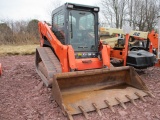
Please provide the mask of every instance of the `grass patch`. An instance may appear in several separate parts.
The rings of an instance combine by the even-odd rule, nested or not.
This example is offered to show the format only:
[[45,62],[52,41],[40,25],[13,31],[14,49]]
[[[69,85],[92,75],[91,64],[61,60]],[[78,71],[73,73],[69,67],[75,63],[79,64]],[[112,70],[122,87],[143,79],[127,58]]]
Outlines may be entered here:
[[17,46],[13,45],[0,45],[0,56],[7,55],[31,55],[35,53],[35,49],[40,45],[35,44],[37,45],[15,45]]

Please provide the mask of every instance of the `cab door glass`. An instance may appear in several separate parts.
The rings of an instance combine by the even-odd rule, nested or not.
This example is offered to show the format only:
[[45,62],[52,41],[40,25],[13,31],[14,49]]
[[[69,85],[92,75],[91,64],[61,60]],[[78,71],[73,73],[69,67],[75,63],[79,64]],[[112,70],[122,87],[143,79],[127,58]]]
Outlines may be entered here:
[[95,29],[94,25],[95,21],[94,14],[90,12],[83,11],[79,11],[71,10],[69,13],[69,37],[70,43],[76,52],[77,51],[94,51],[96,50],[95,41]]

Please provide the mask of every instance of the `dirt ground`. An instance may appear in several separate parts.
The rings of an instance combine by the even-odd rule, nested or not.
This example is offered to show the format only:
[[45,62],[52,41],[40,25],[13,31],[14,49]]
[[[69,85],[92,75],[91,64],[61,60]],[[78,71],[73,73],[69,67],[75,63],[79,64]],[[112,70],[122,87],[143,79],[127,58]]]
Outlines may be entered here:
[[[29,55],[25,56],[6,56],[0,57],[0,63],[2,63],[3,69],[3,74],[0,80],[0,120],[68,120],[62,113],[55,101],[51,101],[50,98],[51,93],[51,89],[42,86],[42,82],[40,82],[40,78],[37,74],[35,70],[34,63],[34,55]],[[153,67],[140,72],[139,73],[143,80],[152,92],[156,97],[155,98],[147,97],[144,98],[148,101],[144,103],[140,100],[136,100],[137,107],[130,103],[126,103],[127,109],[125,110],[120,106],[118,105],[114,107],[115,113],[111,112],[108,108],[101,110],[102,114],[102,117],[99,117],[96,112],[90,112],[89,114],[90,120],[160,120],[160,76],[159,78],[160,72],[160,68]],[[83,115],[77,115],[73,117],[76,120],[81,120],[85,119]]]

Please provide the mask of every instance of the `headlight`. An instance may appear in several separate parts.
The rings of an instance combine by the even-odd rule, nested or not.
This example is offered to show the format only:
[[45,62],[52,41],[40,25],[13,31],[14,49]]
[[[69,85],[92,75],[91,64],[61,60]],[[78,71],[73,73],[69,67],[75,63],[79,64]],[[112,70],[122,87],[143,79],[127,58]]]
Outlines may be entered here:
[[99,10],[99,8],[94,8],[94,11],[98,12]]
[[72,4],[68,4],[67,8],[69,8],[73,9],[74,6]]

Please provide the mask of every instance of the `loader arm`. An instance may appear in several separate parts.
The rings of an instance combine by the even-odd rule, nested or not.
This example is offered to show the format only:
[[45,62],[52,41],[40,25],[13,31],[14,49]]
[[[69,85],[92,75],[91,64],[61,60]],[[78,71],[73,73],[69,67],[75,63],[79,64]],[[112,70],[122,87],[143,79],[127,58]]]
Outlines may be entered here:
[[[112,28],[100,28],[100,32],[103,34],[107,34],[106,33],[109,35],[118,34],[123,34],[124,35],[125,34],[123,30],[122,29]],[[134,31],[132,31],[128,34],[133,37],[141,38],[146,39],[148,38],[148,32],[136,31],[132,30]]]
[[[146,40],[144,39],[148,40],[147,39],[151,42],[153,47],[157,49],[158,49],[158,34],[154,32],[156,31],[152,30],[149,34],[149,32],[137,31],[132,31],[129,35],[135,39],[140,40]],[[112,28],[100,28],[100,31],[102,35],[105,34],[111,35],[116,34],[124,34],[123,30],[122,29]]]
[[67,59],[68,61],[68,56],[67,52],[68,50],[68,46],[61,44],[61,43],[56,37],[47,24],[43,22],[39,22],[38,24],[39,28],[39,32],[41,33],[41,38],[42,40],[44,36],[46,37],[50,44],[51,44],[52,48],[54,48],[54,52],[55,52],[57,56],[60,61],[62,67],[62,71],[65,72],[69,71],[68,66],[69,65]]

